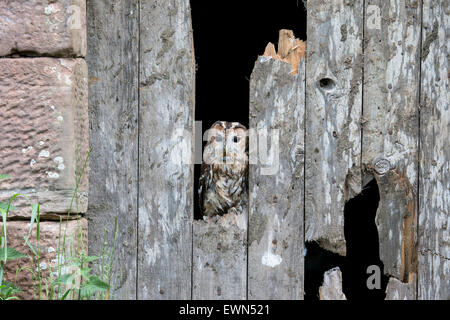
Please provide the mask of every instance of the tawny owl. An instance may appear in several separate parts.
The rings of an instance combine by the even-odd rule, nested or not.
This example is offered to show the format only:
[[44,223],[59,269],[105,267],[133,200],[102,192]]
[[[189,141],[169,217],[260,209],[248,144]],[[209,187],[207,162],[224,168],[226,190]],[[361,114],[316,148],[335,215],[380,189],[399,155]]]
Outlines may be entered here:
[[203,154],[203,163],[201,169],[201,174],[199,184],[199,204],[204,216],[211,217],[215,215],[222,215],[230,212],[241,213],[243,202],[246,198],[248,174],[248,143],[247,130],[244,126],[237,122],[216,121],[206,133],[207,141]]

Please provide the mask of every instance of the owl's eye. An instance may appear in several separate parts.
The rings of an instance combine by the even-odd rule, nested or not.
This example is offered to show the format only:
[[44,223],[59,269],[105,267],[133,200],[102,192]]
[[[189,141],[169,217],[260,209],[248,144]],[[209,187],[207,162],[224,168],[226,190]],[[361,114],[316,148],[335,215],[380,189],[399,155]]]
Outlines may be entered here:
[[215,137],[215,141],[218,142],[222,142],[222,136],[219,135]]
[[239,137],[235,136],[234,135],[233,141],[234,143],[238,143],[240,139]]

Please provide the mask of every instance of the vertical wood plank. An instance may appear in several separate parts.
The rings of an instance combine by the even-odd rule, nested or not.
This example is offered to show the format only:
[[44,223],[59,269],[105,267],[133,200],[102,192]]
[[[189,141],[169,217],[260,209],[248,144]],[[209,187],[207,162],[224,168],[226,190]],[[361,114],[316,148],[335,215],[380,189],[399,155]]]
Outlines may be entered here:
[[189,0],[174,0],[162,1],[153,0],[140,2],[140,98],[139,121],[139,189],[138,244],[138,299],[191,299],[191,281],[193,194],[193,144],[194,110],[194,87],[195,69]]
[[307,29],[308,37],[306,75],[306,151],[305,190],[306,196],[305,227],[305,241],[316,241],[325,249],[344,255],[346,251],[344,232],[344,202],[359,193],[361,188],[360,159],[361,144],[360,121],[362,104],[361,100],[362,72],[362,24],[363,10],[361,1],[344,1],[308,0],[307,5]]
[[364,63],[362,161],[365,183],[375,176],[377,180],[380,193],[380,199],[376,219],[380,244],[380,258],[384,265],[384,273],[406,283],[412,273],[417,274],[417,181],[418,133],[418,112],[420,61],[421,6],[419,0],[366,0],[365,5],[365,59]]
[[213,299],[222,300],[245,300],[247,297],[247,226],[248,208],[244,207],[242,212],[237,213],[229,213],[221,217],[216,221],[195,221],[193,230],[193,294],[192,298],[195,300],[209,300]]
[[[252,140],[254,144],[258,143],[257,162],[250,165],[249,176],[249,202],[248,299],[303,299],[303,272],[304,268],[303,253],[304,248],[303,239],[304,181],[304,122],[305,100],[305,59],[300,60],[298,74],[290,74],[291,65],[280,60],[264,56],[258,58],[250,80],[250,125],[256,138]],[[273,152],[274,157],[270,165],[264,161],[266,156]],[[267,134],[267,142],[262,138],[261,133]],[[267,152],[261,148],[267,146]]]
[[89,224],[89,255],[99,255],[104,245],[104,229],[108,232],[107,245],[112,246],[115,217],[118,217],[119,229],[117,243],[115,267],[113,274],[113,288],[110,298],[131,299],[136,298],[136,249],[137,199],[138,119],[138,44],[139,37],[138,1],[121,0],[112,2],[104,0],[87,1],[88,54],[86,58],[89,68],[89,96],[90,142],[92,149],[90,160],[90,187],[88,216]]
[[450,202],[450,166],[449,129],[450,123],[449,100],[449,76],[448,63],[449,21],[450,5],[448,1],[439,1],[423,0],[423,9],[421,94],[420,123],[420,182],[419,190],[420,194],[419,205],[419,268],[418,295],[419,299],[435,299],[450,300],[450,216],[449,212]]

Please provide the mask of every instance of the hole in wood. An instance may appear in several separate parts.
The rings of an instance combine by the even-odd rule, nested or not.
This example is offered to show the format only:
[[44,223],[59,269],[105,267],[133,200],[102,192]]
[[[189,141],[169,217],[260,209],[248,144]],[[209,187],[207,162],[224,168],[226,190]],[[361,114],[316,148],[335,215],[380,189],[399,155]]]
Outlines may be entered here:
[[320,247],[316,242],[307,242],[306,247],[307,253],[305,257],[304,293],[304,300],[319,300],[319,288],[322,284],[325,272],[335,267],[339,267],[342,271],[345,257],[343,257],[338,254],[333,253]]
[[323,79],[319,80],[319,85],[321,89],[328,91],[333,90],[335,88],[335,84],[334,80],[333,80],[329,78],[321,78]]
[[[277,5],[266,6],[256,3],[252,6],[237,6],[218,1],[191,1],[191,9],[193,29],[194,47],[197,68],[196,73],[196,104],[195,119],[202,122],[202,135],[217,120],[242,123],[247,129],[249,125],[249,80],[257,57],[263,52],[268,42],[277,43],[280,29],[290,29],[298,38],[306,40],[306,11],[302,1],[290,0]],[[196,164],[194,175],[194,218],[199,220],[203,217],[199,207],[198,191],[201,165]]]
[[[380,197],[377,181],[373,179],[363,188],[362,192],[347,202],[344,209],[344,231],[346,242],[346,256],[343,257],[321,248],[316,242],[306,243],[305,270],[305,300],[319,300],[319,288],[322,284],[325,272],[335,267],[339,267],[342,272],[342,290],[348,300],[384,300],[386,287],[389,279],[383,272],[384,267],[379,256],[379,244],[378,231],[375,223],[375,219]],[[380,270],[379,277],[380,288],[369,289],[367,281],[373,274],[371,265]]]
[[[383,271],[383,264],[380,259],[379,254],[379,239],[375,219],[380,199],[379,189],[376,181],[374,178],[364,187],[361,193],[347,202],[344,211],[344,231],[346,242],[347,253],[343,270],[343,291],[348,300],[359,300],[363,299],[378,300],[384,300],[388,277],[384,276]],[[368,266],[379,266],[381,289],[369,289],[367,285],[367,280],[372,274],[367,272]]]

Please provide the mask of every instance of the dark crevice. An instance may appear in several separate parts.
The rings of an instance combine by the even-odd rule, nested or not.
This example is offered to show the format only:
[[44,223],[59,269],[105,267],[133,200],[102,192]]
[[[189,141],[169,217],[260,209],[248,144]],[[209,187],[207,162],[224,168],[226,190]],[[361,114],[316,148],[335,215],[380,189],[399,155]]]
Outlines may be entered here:
[[324,273],[329,270],[335,267],[339,267],[343,271],[342,269],[345,257],[343,257],[338,254],[333,253],[320,247],[318,243],[314,242],[306,242],[306,249],[307,253],[305,257],[305,265],[304,288],[304,300],[319,300],[319,287],[322,285]]
[[[259,1],[247,1],[245,6],[240,5],[236,2],[210,1],[191,0],[191,8],[196,66],[196,101],[195,121],[202,121],[202,129],[203,133],[217,120],[239,122],[248,128],[249,124],[249,82],[252,71],[258,56],[263,54],[266,46],[270,42],[277,44],[280,29],[292,29],[297,38],[306,40],[306,12],[303,2],[298,0],[286,0],[279,4],[273,3],[269,6],[263,4]],[[200,174],[200,165],[196,163],[194,175],[194,219],[202,219],[202,214],[198,205],[198,181]]]
[[[343,274],[343,291],[349,300],[359,300],[363,299],[374,300],[384,300],[388,277],[384,276],[383,268],[384,268],[379,256],[379,240],[377,227],[375,221],[376,213],[379,205],[380,197],[378,185],[374,178],[364,187],[361,193],[346,203],[344,211],[344,232],[346,241],[347,253],[345,260]],[[381,279],[381,288],[369,290],[367,286],[367,280],[372,274],[367,274],[367,268],[372,265],[379,266]]]
[[[363,189],[361,193],[347,202],[344,209],[344,231],[347,252],[345,258],[321,248],[317,243],[306,243],[307,254],[305,258],[305,300],[318,300],[319,287],[322,285],[324,272],[338,266],[342,272],[343,292],[349,300],[384,300],[388,277],[384,275],[383,270],[384,266],[379,257],[379,243],[378,232],[375,221],[376,214],[380,198],[377,182],[373,178]],[[380,289],[368,289],[367,281],[374,273],[367,273],[367,268],[374,265],[378,266],[380,271]]]

